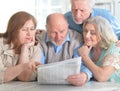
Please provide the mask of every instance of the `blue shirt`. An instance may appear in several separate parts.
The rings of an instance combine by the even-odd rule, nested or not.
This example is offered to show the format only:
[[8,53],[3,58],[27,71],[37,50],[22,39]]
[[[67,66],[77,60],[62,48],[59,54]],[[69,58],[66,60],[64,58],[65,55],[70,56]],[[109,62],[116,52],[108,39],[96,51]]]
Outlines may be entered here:
[[[109,21],[113,28],[115,33],[118,37],[120,40],[120,23],[109,11],[104,9],[94,8],[92,12],[90,17],[101,16],[105,18]],[[82,28],[83,24],[76,24],[73,19],[72,17],[72,13],[71,12],[67,12],[65,15],[69,24],[69,28],[74,30],[82,34],[82,30],[83,32]]]
[[[58,46],[57,46],[53,44],[52,44],[54,48],[54,50],[56,54],[60,52],[65,42],[70,41],[71,41],[70,38],[69,34],[67,34],[65,41],[62,45]],[[85,72],[88,76],[88,80],[89,82],[90,78],[92,78],[92,72],[87,68],[83,62],[82,63],[80,71],[83,72]],[[78,50],[79,47],[83,45],[82,44],[81,42],[80,46],[79,46],[75,49],[74,50],[73,54],[73,58],[79,57]],[[45,56],[43,51],[42,53],[42,57],[41,61],[44,65],[45,61]],[[50,40],[48,36],[46,36],[46,43],[49,42],[50,42]]]

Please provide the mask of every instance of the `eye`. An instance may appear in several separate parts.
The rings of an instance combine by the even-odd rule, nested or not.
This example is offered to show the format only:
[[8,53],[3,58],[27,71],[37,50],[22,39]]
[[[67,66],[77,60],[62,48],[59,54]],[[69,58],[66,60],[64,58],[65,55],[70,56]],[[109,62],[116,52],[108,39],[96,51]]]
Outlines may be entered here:
[[25,28],[22,28],[22,31],[27,31],[29,29]]
[[31,27],[31,30],[35,30],[34,26],[32,29]]
[[74,12],[78,11],[78,9],[72,9],[73,13]]
[[79,10],[82,12],[84,12],[84,10]]
[[91,32],[91,35],[96,35],[96,32]]
[[56,34],[56,32],[49,32],[52,34]]
[[64,33],[65,30],[61,30],[63,31],[60,31],[60,33]]
[[86,33],[89,31],[86,29],[85,28],[83,32]]

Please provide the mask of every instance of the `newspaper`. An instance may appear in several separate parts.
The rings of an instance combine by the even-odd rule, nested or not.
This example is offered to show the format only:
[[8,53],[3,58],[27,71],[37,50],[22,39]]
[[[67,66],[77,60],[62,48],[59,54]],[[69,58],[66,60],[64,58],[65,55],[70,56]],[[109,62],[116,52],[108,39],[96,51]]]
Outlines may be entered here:
[[80,73],[81,61],[81,57],[79,57],[77,58],[69,59],[62,61],[48,64],[40,65],[37,70],[38,75],[37,78],[38,84],[69,84],[66,79],[67,79],[67,77],[71,75]]

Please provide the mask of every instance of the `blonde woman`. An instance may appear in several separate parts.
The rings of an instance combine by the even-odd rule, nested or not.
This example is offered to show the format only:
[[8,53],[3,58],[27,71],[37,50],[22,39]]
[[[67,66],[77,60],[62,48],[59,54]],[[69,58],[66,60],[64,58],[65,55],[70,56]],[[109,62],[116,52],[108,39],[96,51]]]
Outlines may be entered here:
[[[94,78],[98,81],[102,82],[107,81],[111,81],[120,82],[120,57],[119,48],[117,47],[115,42],[119,41],[114,33],[112,28],[108,21],[105,18],[98,16],[97,17],[91,18],[86,21],[85,22],[83,26],[83,31],[84,45],[79,49],[79,53],[81,56],[84,62],[88,68],[92,71]],[[91,55],[88,54],[90,53]]]

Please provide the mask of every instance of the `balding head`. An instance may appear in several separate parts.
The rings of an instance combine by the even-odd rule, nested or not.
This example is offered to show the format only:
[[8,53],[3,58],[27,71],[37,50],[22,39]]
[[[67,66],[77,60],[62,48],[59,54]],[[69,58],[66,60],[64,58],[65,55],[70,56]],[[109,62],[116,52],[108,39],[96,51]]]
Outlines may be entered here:
[[49,15],[48,16],[46,20],[46,23],[47,25],[52,23],[56,24],[57,23],[67,23],[67,21],[64,15],[65,14],[58,13],[54,13]]
[[64,41],[66,37],[68,30],[68,24],[66,19],[64,15],[64,14],[57,13],[53,13],[53,14],[48,15],[46,22],[46,27],[48,35],[52,43],[56,44],[57,45],[61,45]]

